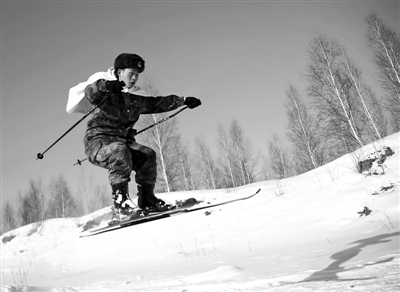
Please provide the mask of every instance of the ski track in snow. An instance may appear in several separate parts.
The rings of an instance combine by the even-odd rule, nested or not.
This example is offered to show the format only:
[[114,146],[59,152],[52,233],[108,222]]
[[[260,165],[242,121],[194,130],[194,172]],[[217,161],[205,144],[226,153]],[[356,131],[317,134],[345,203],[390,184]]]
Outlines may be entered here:
[[[198,191],[160,194],[165,200],[172,200],[193,197],[212,203],[245,196],[260,188],[261,192],[251,199],[183,215],[151,222],[85,238],[79,238],[85,223],[109,212],[108,208],[80,218],[54,219],[46,221],[42,224],[32,224],[9,232],[1,236],[1,292],[20,291],[234,291],[400,291],[399,212],[399,133],[357,150],[357,156],[361,153],[365,156],[382,146],[390,146],[395,153],[384,162],[385,175],[365,176],[354,171],[354,155],[346,155],[329,164],[302,175],[277,182],[261,182],[231,190]],[[360,217],[357,212],[362,211],[365,205],[373,212],[369,215]],[[284,194],[278,197],[277,192],[284,190]]]

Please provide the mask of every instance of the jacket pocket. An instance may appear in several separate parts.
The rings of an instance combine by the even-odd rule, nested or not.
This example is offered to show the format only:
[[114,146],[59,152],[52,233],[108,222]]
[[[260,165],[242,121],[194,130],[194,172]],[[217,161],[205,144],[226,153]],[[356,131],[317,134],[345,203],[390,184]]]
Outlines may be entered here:
[[102,146],[102,142],[100,141],[94,141],[96,142],[92,142],[88,148],[87,146],[86,153],[87,156],[89,161],[94,164],[97,164],[96,161],[101,161],[99,160],[98,159],[98,155]]

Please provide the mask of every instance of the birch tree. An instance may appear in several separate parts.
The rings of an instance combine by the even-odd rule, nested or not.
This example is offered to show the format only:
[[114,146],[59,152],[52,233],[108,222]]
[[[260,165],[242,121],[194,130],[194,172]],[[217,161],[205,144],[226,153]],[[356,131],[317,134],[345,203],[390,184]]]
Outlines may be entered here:
[[111,189],[110,189],[105,185],[99,185],[94,183],[93,177],[86,175],[84,165],[80,169],[80,173],[78,177],[78,187],[79,185],[77,200],[77,208],[76,212],[86,214],[91,213],[100,209],[111,205],[112,201]]
[[186,148],[179,144],[177,146],[178,160],[179,158],[181,177],[181,190],[196,190],[195,181],[193,176],[193,172],[191,164],[191,160]]
[[360,113],[358,103],[351,95],[351,83],[349,77],[344,73],[341,58],[343,53],[341,48],[336,40],[320,34],[318,34],[310,43],[309,59],[310,59],[306,74],[309,83],[308,90],[309,96],[315,99],[315,105],[319,112],[319,116],[324,123],[326,138],[335,141],[347,141],[336,146],[343,146],[346,153],[364,145],[361,133],[364,125],[360,119]]
[[74,198],[71,193],[71,192],[63,175],[59,175],[57,178],[53,178],[50,184],[50,196],[48,206],[47,216],[50,218],[64,218],[78,215],[77,209],[77,205]]
[[18,223],[16,219],[16,214],[15,210],[13,206],[8,199],[7,202],[3,205],[2,212],[2,218],[1,234],[5,233],[18,227]]
[[291,176],[291,165],[289,156],[287,151],[284,147],[282,142],[278,136],[274,133],[273,140],[268,142],[269,165],[267,166],[271,169],[265,172],[268,173],[273,174],[275,179],[280,179],[287,178]]
[[386,102],[387,108],[391,114],[391,122],[394,132],[400,131],[400,42],[397,33],[386,25],[377,17],[376,13],[371,13],[366,19],[367,27],[367,39],[374,56],[374,61],[377,68],[380,83],[387,94],[387,100]]
[[350,78],[351,86],[354,95],[359,101],[362,107],[363,112],[366,118],[366,122],[369,126],[366,132],[366,139],[370,142],[374,141],[383,137],[387,134],[386,127],[386,122],[381,105],[370,88],[363,82],[361,74],[361,70],[351,61],[347,54],[343,48],[343,61],[346,72]]
[[200,175],[201,184],[207,189],[217,189],[219,186],[218,180],[219,176],[219,172],[215,165],[214,161],[212,157],[211,152],[205,142],[203,138],[196,138],[195,141],[196,163],[198,171]]
[[320,132],[318,128],[318,121],[309,114],[310,110],[302,99],[297,89],[292,86],[290,86],[287,93],[286,112],[289,120],[287,137],[292,143],[295,155],[294,159],[296,163],[295,167],[298,173],[303,173],[323,165],[324,161],[324,149],[323,140]]
[[223,183],[225,188],[233,188],[238,186],[238,183],[236,181],[235,168],[234,170],[235,164],[233,150],[232,150],[228,135],[223,125],[219,123],[218,130],[218,137],[219,155],[218,162],[222,169]]
[[236,119],[233,119],[230,125],[230,136],[233,152],[235,158],[236,164],[240,174],[240,185],[243,185],[251,183],[255,181],[255,162],[253,158],[253,147],[249,139],[244,136],[244,132]]
[[19,217],[20,215],[22,225],[26,225],[32,223],[45,221],[46,206],[46,202],[45,193],[43,189],[41,180],[39,179],[36,181],[30,180],[28,190],[23,194],[19,196],[20,201],[19,208]]

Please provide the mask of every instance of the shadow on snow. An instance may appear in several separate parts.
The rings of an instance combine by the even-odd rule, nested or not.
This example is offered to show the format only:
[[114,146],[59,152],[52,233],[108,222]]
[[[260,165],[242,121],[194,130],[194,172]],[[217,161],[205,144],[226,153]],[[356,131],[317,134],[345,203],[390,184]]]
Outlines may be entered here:
[[[345,279],[340,279],[338,275],[339,273],[346,272],[351,270],[358,269],[373,265],[380,264],[392,261],[395,257],[391,257],[378,262],[363,264],[365,265],[349,268],[341,267],[341,265],[353,258],[357,256],[362,250],[364,248],[371,245],[386,243],[391,241],[390,237],[399,236],[400,232],[394,232],[396,233],[383,234],[376,236],[355,241],[349,244],[358,244],[355,246],[336,253],[331,256],[335,261],[328,266],[324,269],[316,272],[311,275],[305,279],[301,281],[295,282],[290,282],[290,284],[309,282],[316,281],[342,281],[365,280],[373,279],[376,277],[369,277]],[[289,282],[285,282],[285,284],[289,284]]]

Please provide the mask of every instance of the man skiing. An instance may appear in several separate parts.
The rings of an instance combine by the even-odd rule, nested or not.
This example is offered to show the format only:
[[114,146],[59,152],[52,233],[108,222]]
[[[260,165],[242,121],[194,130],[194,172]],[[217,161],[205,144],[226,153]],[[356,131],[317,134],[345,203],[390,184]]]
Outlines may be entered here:
[[132,128],[142,114],[155,114],[170,111],[184,105],[192,109],[202,104],[196,97],[180,97],[175,95],[161,96],[144,96],[138,94],[139,88],[135,85],[140,75],[145,69],[145,61],[137,54],[123,53],[115,58],[113,74],[115,78],[101,78],[87,85],[84,90],[85,99],[92,105],[97,107],[88,123],[84,141],[86,156],[91,163],[97,166],[108,169],[114,207],[114,214],[120,219],[133,214],[133,205],[129,197],[128,184],[131,172],[135,170],[135,179],[138,189],[138,207],[147,212],[159,212],[171,209],[173,207],[155,196],[154,191],[157,174],[156,154],[154,150],[135,141],[136,131]]

